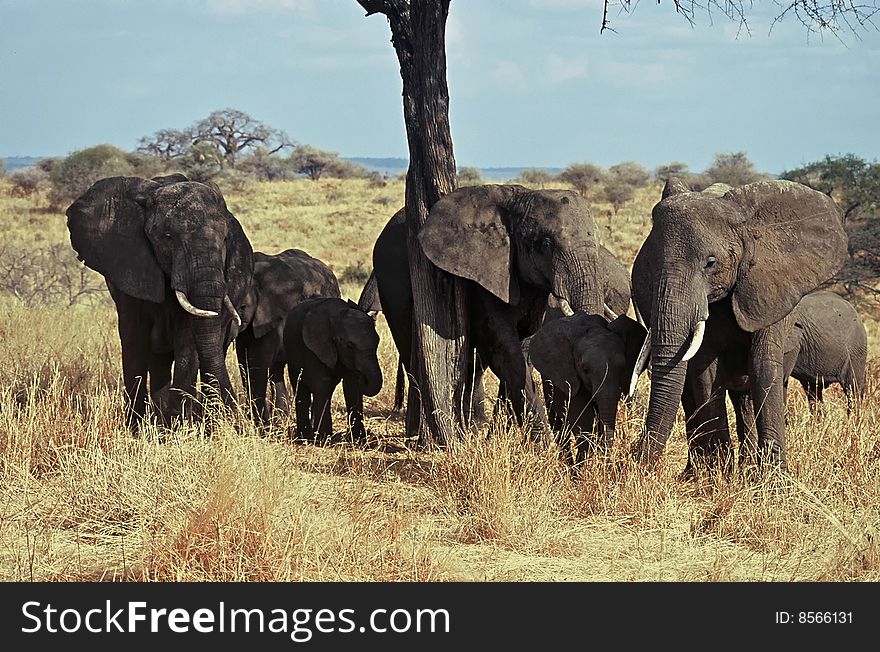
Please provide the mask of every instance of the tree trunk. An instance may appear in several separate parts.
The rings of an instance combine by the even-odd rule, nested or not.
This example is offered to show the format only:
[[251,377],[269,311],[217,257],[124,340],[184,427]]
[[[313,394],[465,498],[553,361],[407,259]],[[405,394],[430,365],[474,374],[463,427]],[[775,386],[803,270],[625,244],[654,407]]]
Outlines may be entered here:
[[433,204],[455,188],[456,169],[448,116],[449,99],[446,79],[445,28],[450,0],[357,0],[368,14],[383,13],[388,18],[392,33],[392,42],[398,56],[403,84],[403,109],[409,149],[409,168],[406,181],[406,202],[408,250],[414,302],[412,369],[421,398],[420,440],[429,435],[442,444],[449,441],[463,421],[465,399],[464,382],[469,371],[465,288],[462,280],[438,269],[427,260],[418,244],[416,236]]

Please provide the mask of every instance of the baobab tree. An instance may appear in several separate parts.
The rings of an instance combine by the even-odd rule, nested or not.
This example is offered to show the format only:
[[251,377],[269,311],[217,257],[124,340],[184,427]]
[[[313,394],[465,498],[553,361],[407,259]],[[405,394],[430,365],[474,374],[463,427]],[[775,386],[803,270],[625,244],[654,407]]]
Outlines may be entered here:
[[[445,32],[450,0],[356,0],[368,16],[379,14],[387,18],[391,31],[391,41],[398,58],[403,85],[403,110],[409,150],[409,166],[406,182],[406,206],[409,260],[414,298],[414,338],[412,367],[422,399],[423,413],[422,426],[440,443],[448,441],[464,423],[471,375],[470,345],[467,339],[468,321],[462,280],[433,266],[421,251],[416,236],[433,204],[456,187],[456,168],[449,121],[449,97],[446,76]],[[779,10],[774,23],[791,15],[812,32],[856,31],[869,25],[880,9],[875,0],[786,0],[777,3]],[[699,11],[716,11],[739,23],[748,32],[747,12],[753,7],[753,0],[671,0],[677,12],[690,22]],[[637,0],[605,0],[599,31],[611,29],[610,15],[615,11],[629,12],[637,6]],[[418,417],[408,405],[407,428],[409,432]]]

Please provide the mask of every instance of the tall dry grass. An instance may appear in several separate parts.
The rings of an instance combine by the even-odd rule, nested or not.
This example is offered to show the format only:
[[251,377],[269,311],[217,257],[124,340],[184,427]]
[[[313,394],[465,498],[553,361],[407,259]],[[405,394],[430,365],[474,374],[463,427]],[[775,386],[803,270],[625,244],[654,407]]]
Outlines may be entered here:
[[[572,477],[552,446],[502,419],[493,420],[444,450],[415,451],[402,436],[402,416],[391,411],[396,355],[383,319],[379,319],[381,363],[387,380],[380,394],[365,401],[372,447],[296,445],[285,438],[290,419],[268,432],[258,432],[242,413],[215,417],[167,433],[148,428],[136,439],[124,428],[115,312],[106,297],[89,304],[28,309],[7,295],[0,300],[0,573],[3,580],[454,580],[877,581],[880,577],[877,541],[880,522],[880,404],[877,360],[871,359],[866,402],[849,416],[840,391],[828,391],[821,414],[811,415],[801,389],[793,384],[788,401],[788,442],[792,472],[788,482],[744,482],[737,478],[679,482],[686,455],[682,422],[678,422],[660,467],[650,474],[631,462],[626,451],[638,434],[645,413],[646,379],[633,405],[621,410],[617,441],[610,462],[592,461]],[[227,197],[256,248],[269,252],[296,246],[328,262],[339,275],[348,270],[342,293],[356,299],[375,236],[402,201],[402,183],[378,187],[365,182],[299,182],[251,185]],[[41,202],[7,198],[0,186],[0,231],[26,248],[67,242],[63,216],[41,209]],[[597,220],[611,249],[629,263],[648,229],[648,213],[658,193],[649,188],[610,221],[597,203]],[[860,307],[867,321],[872,354],[880,333],[867,303]],[[343,424],[342,397],[337,394],[333,416]]]

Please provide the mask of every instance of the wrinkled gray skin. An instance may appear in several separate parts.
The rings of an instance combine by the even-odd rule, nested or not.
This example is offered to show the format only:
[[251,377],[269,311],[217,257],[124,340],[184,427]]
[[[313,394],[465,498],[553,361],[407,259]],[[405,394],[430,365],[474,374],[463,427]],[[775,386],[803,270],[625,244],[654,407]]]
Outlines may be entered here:
[[[246,300],[242,318],[246,326],[236,338],[236,350],[244,385],[250,395],[252,416],[256,420],[263,423],[269,420],[273,409],[285,415],[289,408],[284,371],[287,361],[281,342],[288,312],[301,301],[315,297],[341,297],[338,282],[330,267],[300,249],[289,249],[273,255],[254,251],[254,284]],[[272,406],[267,401],[267,385],[271,380],[274,398]]]
[[786,373],[800,382],[806,393],[812,409],[818,401],[822,401],[822,390],[836,382],[842,386],[849,407],[864,396],[867,349],[867,336],[865,328],[855,308],[844,298],[830,291],[817,291],[804,296],[795,310],[794,328],[790,332],[786,345],[785,358]]
[[653,226],[633,265],[633,296],[636,307],[650,328],[651,391],[644,432],[632,451],[637,458],[652,465],[659,458],[671,431],[679,402],[684,406],[689,446],[688,476],[701,464],[731,469],[733,458],[724,405],[725,380],[732,382],[733,391],[750,397],[754,405],[763,406],[756,414],[757,451],[743,451],[742,464],[771,464],[787,470],[784,423],[784,348],[793,320],[790,313],[805,294],[811,292],[840,269],[846,258],[847,242],[839,209],[828,196],[791,181],[763,181],[732,189],[711,187],[702,193],[691,192],[682,182],[671,178],[664,189],[661,201],[653,209]]
[[[417,238],[431,263],[466,280],[471,344],[478,356],[477,368],[484,363],[499,377],[514,414],[521,423],[524,414],[528,369],[519,343],[538,329],[550,294],[567,300],[571,307],[601,314],[603,307],[598,265],[599,247],[596,228],[586,202],[574,192],[553,190],[535,191],[513,185],[489,185],[462,188],[442,198],[432,209]],[[412,292],[407,259],[405,214],[402,209],[391,219],[375,242],[373,262],[381,305],[401,358],[408,368],[412,349]],[[408,414],[417,414],[419,396],[411,384]],[[408,416],[407,434],[414,434],[418,425]]]
[[349,427],[354,440],[362,443],[366,441],[366,432],[363,422],[363,395],[374,396],[381,390],[382,375],[377,356],[379,340],[373,319],[352,302],[336,298],[314,298],[300,302],[288,314],[283,335],[283,342],[291,385],[295,388],[295,399],[297,438],[325,443],[333,434],[330,401],[336,386],[342,381]]
[[167,423],[185,412],[184,397],[195,396],[198,373],[216,390],[228,406],[235,402],[225,359],[226,350],[238,331],[241,310],[253,279],[252,247],[238,222],[228,209],[217,185],[189,182],[182,174],[150,180],[133,177],[113,177],[97,181],[67,209],[67,223],[72,245],[85,265],[103,274],[117,309],[129,427],[135,430],[145,414],[147,387],[161,417]]
[[[569,464],[581,464],[597,447],[604,453],[610,452],[616,433],[616,421],[619,400],[627,391],[636,361],[646,335],[646,329],[624,314],[609,323],[601,316],[580,312],[545,323],[531,339],[529,350],[531,361],[542,377],[548,416],[564,459]],[[573,435],[577,458],[573,458],[569,440]]]

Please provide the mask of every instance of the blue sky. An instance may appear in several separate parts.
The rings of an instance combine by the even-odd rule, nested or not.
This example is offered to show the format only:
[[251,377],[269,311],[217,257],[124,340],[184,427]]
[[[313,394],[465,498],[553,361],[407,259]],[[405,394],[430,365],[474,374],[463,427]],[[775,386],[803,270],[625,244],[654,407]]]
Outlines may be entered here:
[[[650,167],[676,159],[703,170],[716,152],[745,150],[760,170],[774,173],[832,154],[852,152],[871,160],[880,157],[880,32],[871,29],[858,39],[811,36],[792,18],[768,32],[776,4],[759,0],[751,14],[751,37],[720,16],[698,15],[695,28],[674,13],[671,2],[643,2],[632,15],[612,16],[616,33],[599,34],[600,0],[452,0],[447,43],[452,128],[457,164],[480,166],[563,166],[573,161],[591,161],[604,166],[631,159]],[[182,128],[217,109],[234,107],[288,133],[294,140],[351,156],[406,156],[399,71],[384,17],[367,17],[354,0],[0,0],[0,156],[58,155],[103,142],[134,150],[140,137],[165,127]]]

